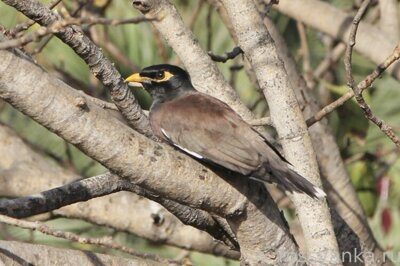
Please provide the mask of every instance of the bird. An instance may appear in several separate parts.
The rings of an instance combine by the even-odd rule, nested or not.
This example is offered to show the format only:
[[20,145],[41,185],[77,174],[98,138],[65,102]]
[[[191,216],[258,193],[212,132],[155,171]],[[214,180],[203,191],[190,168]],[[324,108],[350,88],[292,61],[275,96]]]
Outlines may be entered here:
[[316,186],[292,169],[289,161],[267,140],[225,103],[207,94],[200,92],[193,86],[188,72],[178,66],[166,64],[160,64],[144,68],[139,72],[131,75],[124,80],[131,86],[140,86],[147,90],[153,99],[149,114],[150,125],[154,135],[165,141],[176,148],[196,159],[206,163],[215,164],[246,177],[263,182],[274,183],[283,190],[289,192],[305,193],[312,198],[324,198],[326,195],[323,190]]

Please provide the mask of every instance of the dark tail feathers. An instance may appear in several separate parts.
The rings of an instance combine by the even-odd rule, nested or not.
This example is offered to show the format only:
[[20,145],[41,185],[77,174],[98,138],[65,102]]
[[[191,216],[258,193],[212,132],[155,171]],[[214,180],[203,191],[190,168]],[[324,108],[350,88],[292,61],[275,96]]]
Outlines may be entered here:
[[253,173],[252,178],[263,182],[267,181],[268,182],[277,184],[279,187],[285,191],[293,192],[304,193],[308,195],[313,198],[318,198],[320,199],[326,197],[325,192],[294,171],[288,168],[280,170],[275,168],[272,172],[272,174],[267,174],[264,172]]
[[292,192],[295,191],[300,193],[304,193],[308,195],[313,198],[318,198],[320,199],[326,197],[326,195],[324,191],[316,186],[294,171],[290,169],[286,169],[286,171],[274,171],[273,173],[274,177],[272,177],[273,182],[278,184],[282,188],[286,191]]

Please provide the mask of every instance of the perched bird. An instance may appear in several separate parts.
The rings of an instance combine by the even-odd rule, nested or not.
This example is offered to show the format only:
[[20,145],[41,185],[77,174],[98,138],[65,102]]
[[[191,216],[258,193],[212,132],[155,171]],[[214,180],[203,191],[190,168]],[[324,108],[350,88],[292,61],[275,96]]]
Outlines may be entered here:
[[289,167],[290,163],[261,135],[256,131],[225,103],[213,97],[197,91],[192,85],[189,74],[184,70],[176,66],[165,64],[146,67],[139,73],[135,73],[127,78],[126,82],[140,84],[151,94],[153,101],[150,111],[150,124],[155,135],[195,158],[219,165],[248,177],[264,182],[270,182],[275,183],[283,189],[290,192],[294,191],[306,194],[314,198],[321,198],[325,196],[324,192]]

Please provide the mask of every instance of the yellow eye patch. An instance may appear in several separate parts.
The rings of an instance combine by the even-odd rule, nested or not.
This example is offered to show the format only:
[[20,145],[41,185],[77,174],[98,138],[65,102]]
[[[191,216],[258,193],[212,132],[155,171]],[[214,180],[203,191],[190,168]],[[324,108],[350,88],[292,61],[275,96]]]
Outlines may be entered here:
[[174,74],[169,73],[171,72],[165,71],[162,73],[164,74],[162,78],[157,78],[157,76],[154,80],[153,78],[152,81],[157,82],[164,82],[169,80],[173,75]]

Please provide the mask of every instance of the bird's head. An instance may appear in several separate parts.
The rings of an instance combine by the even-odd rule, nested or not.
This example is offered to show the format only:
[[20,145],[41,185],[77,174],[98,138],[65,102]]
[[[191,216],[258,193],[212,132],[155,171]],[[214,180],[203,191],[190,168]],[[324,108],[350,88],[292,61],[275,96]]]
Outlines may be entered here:
[[128,77],[125,81],[132,85],[140,83],[152,96],[155,101],[166,101],[174,98],[190,90],[194,90],[194,89],[191,83],[189,74],[181,68],[173,65],[165,64],[161,64],[159,65],[155,65],[144,68],[140,73],[135,73]]

